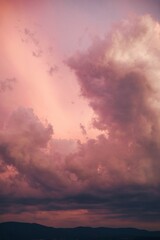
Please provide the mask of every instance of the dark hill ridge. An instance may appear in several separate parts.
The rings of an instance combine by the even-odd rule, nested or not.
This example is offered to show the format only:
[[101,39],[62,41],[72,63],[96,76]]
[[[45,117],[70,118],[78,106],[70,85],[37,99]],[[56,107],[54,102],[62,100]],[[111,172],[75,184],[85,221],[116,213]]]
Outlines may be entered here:
[[97,228],[86,227],[68,228],[57,228],[49,227],[38,224],[33,223],[33,224],[29,223],[11,222],[6,222],[4,223],[0,223],[0,240],[112,240],[110,239],[119,240],[130,240],[152,240],[157,239],[155,240],[160,240],[160,231],[152,231],[142,230],[131,228],[105,228],[101,227]]

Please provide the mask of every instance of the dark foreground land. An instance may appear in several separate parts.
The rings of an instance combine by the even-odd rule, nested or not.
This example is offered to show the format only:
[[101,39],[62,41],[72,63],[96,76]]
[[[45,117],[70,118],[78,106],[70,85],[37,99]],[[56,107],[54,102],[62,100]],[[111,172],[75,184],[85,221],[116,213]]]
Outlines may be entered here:
[[44,225],[26,223],[10,222],[0,223],[0,240],[123,240],[160,240],[160,231],[154,232],[144,230],[140,230],[132,228],[92,228],[88,227],[66,228],[55,228],[43,226]]

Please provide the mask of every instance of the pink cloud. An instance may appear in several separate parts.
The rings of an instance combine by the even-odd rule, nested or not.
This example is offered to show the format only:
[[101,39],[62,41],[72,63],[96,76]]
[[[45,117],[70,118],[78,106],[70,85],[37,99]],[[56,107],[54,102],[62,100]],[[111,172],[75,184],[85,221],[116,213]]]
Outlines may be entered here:
[[157,184],[160,180],[158,176],[157,167],[159,170],[158,158],[159,160],[159,142],[158,137],[160,132],[159,121],[160,108],[158,107],[159,99],[158,95],[160,88],[158,84],[159,62],[157,55],[159,51],[159,37],[160,27],[158,23],[154,21],[148,16],[129,20],[114,28],[111,34],[103,40],[97,40],[86,54],[78,54],[73,58],[68,61],[69,66],[75,70],[80,84],[83,96],[89,100],[91,106],[97,115],[97,119],[94,120],[94,126],[100,129],[109,130],[109,137],[106,141],[103,153],[105,152],[104,159],[105,169],[113,165],[113,169],[119,168],[116,174],[122,174],[123,177],[127,175],[129,168],[133,175],[133,179],[140,180],[148,183]]
[[[109,132],[108,136],[102,134],[96,139],[90,139],[85,143],[78,142],[76,147],[72,146],[73,142],[54,140],[52,125],[42,122],[32,109],[22,107],[12,112],[5,122],[5,127],[0,130],[0,166],[1,176],[0,180],[1,198],[1,205],[0,210],[4,218],[10,213],[12,217],[20,212],[24,217],[27,211],[36,211],[39,219],[41,214],[47,216],[46,212],[53,211],[64,211],[64,217],[56,217],[60,224],[68,218],[68,211],[74,215],[70,218],[71,223],[80,216],[80,222],[89,221],[90,217],[84,217],[87,211],[94,215],[94,226],[99,221],[103,222],[108,213],[118,219],[126,220],[126,215],[131,223],[151,221],[155,222],[160,221],[159,214],[160,210],[159,175],[160,163],[159,165],[160,150],[159,133],[160,135],[159,116],[160,112],[159,105],[159,93],[160,89],[159,82],[159,41],[160,25],[148,16],[124,21],[119,25],[114,27],[113,31],[103,40],[97,39],[86,53],[78,53],[68,60],[68,64],[76,73],[81,88],[82,96],[88,100],[97,117],[93,123],[94,127]],[[81,123],[81,128],[84,134],[86,129]],[[32,217],[28,215],[28,219]]]

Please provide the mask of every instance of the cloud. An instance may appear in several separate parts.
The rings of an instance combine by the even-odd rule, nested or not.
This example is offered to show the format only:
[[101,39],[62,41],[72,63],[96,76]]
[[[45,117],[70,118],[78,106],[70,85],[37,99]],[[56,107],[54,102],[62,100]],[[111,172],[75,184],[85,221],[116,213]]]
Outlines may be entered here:
[[[133,20],[125,21],[114,29],[110,36],[103,40],[96,40],[92,47],[88,50],[87,54],[78,54],[73,58],[68,61],[69,66],[74,69],[78,77],[83,96],[90,100],[90,104],[97,114],[99,119],[97,127],[110,129],[132,127],[134,123],[136,125],[135,121],[140,121],[139,112],[146,119],[150,119],[152,114],[156,114],[153,107],[154,102],[159,101],[155,92],[157,89],[157,79],[153,78],[153,74],[158,74],[158,58],[157,54],[159,51],[158,43],[159,39],[159,25],[148,16]],[[151,43],[151,37],[155,34],[154,38]],[[137,20],[140,23],[137,25]]]
[[[157,206],[154,214],[159,211],[158,203],[159,199],[159,192],[158,190],[160,182],[159,174],[160,166],[159,160],[160,154],[160,143],[159,139],[160,129],[159,115],[160,117],[159,98],[160,87],[159,80],[159,62],[158,57],[160,50],[159,46],[160,34],[160,25],[149,16],[145,16],[123,21],[118,25],[114,27],[110,34],[104,40],[96,39],[92,46],[84,53],[78,53],[73,57],[68,60],[68,64],[75,72],[81,88],[82,95],[89,100],[90,104],[97,116],[93,123],[94,127],[109,131],[109,137],[102,136],[96,141],[90,141],[81,147],[79,154],[72,159],[68,165],[69,169],[78,176],[78,178],[91,188],[98,194],[98,189],[108,193],[108,189],[113,189],[112,202],[109,208],[117,209],[113,202],[115,198],[119,199],[119,210],[122,212],[125,200],[117,196],[115,189],[124,187],[124,197],[126,196],[126,205],[128,214],[133,214],[132,209],[142,207],[144,215],[150,209],[151,205]],[[145,194],[149,195],[151,201],[145,210],[138,194],[139,188],[147,193],[142,194],[144,202],[146,198]],[[150,190],[150,186],[156,187],[156,197],[154,198]],[[134,193],[134,198],[138,200],[135,204],[130,197],[130,191]],[[141,214],[135,211],[137,218]],[[153,203],[152,199],[157,201],[157,204]]]
[[80,128],[83,135],[87,135],[87,132],[84,125],[81,123],[80,124]]
[[[124,220],[129,219],[133,221],[152,222],[160,221],[160,179],[159,175],[160,167],[160,143],[159,139],[160,131],[159,117],[160,113],[159,97],[160,87],[159,81],[160,25],[149,16],[126,20],[114,27],[110,34],[104,40],[96,39],[86,53],[78,53],[68,60],[68,64],[75,72],[80,85],[82,94],[89,102],[96,115],[93,123],[93,127],[109,132],[108,136],[102,134],[95,139],[88,139],[86,143],[77,142],[76,146],[68,140],[54,140],[52,125],[42,123],[32,109],[20,108],[13,112],[6,124],[6,128],[0,131],[0,166],[1,176],[0,180],[1,196],[1,213],[22,213],[26,211],[63,211],[84,209],[97,216],[97,224],[101,218],[104,223],[109,213],[111,219],[115,218]],[[80,124],[81,129],[85,135],[84,125]]]
[[[160,111],[159,104],[159,93],[160,89],[159,80],[159,63],[157,55],[159,51],[159,35],[160,27],[158,23],[153,20],[148,16],[143,17],[122,22],[120,26],[115,27],[109,37],[103,40],[97,40],[86,54],[78,54],[69,60],[68,64],[76,73],[81,87],[82,93],[89,101],[91,106],[97,115],[97,119],[94,120],[94,126],[100,129],[109,131],[109,140],[106,146],[112,143],[111,148],[119,146],[123,155],[117,155],[118,159],[124,158],[120,162],[129,163],[134,161],[141,166],[149,164],[149,171],[153,173],[155,181],[159,183],[158,173],[159,165],[158,161],[159,157],[159,149],[160,145],[158,137],[160,133],[159,118]],[[110,153],[115,156],[114,150]]]
[[[1,131],[0,138],[0,151],[1,161],[2,165],[11,166],[10,173],[11,171],[12,178],[19,178],[18,180],[28,184],[33,188],[40,188],[43,192],[43,189],[49,189],[51,184],[54,185],[58,178],[57,174],[53,171],[53,165],[51,164],[51,160],[52,160],[47,152],[49,142],[52,136],[53,132],[52,126],[49,124],[44,125],[38,118],[34,113],[32,109],[20,108],[13,112],[10,117],[7,124],[5,130]],[[7,170],[6,177],[2,177],[2,182],[4,178],[10,179],[10,175],[8,169]],[[50,170],[50,165],[52,165],[52,169]],[[17,185],[14,189],[19,188]],[[59,180],[59,186],[61,185]],[[24,190],[25,193],[25,187]]]
[[[30,205],[36,205],[36,208],[45,203],[50,205],[50,202],[54,202],[54,198],[56,203],[53,208],[59,208],[60,201],[59,198],[65,196],[71,187],[70,186],[70,179],[65,172],[65,155],[75,151],[76,143],[68,140],[59,140],[53,138],[53,129],[50,124],[41,122],[32,109],[21,107],[11,113],[10,117],[6,123],[5,128],[0,130],[0,171],[1,173],[0,178],[1,200],[2,212],[22,211],[26,211]],[[12,204],[10,204],[10,199],[12,199]],[[49,208],[47,204],[45,208]]]
[[0,92],[5,92],[7,90],[12,90],[13,89],[13,85],[16,81],[16,79],[14,78],[8,78],[4,80],[0,80]]

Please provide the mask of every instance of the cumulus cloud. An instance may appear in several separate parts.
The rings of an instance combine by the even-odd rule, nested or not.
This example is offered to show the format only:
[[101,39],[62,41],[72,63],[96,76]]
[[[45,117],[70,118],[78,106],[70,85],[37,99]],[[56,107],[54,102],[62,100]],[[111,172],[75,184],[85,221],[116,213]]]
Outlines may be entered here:
[[[133,203],[128,197],[129,192],[133,190],[135,199],[138,195],[137,192],[140,186],[146,190],[150,185],[156,187],[157,194],[160,182],[159,174],[160,166],[159,158],[160,156],[160,143],[159,139],[160,131],[160,124],[159,120],[160,112],[159,98],[160,86],[159,79],[160,69],[158,57],[160,52],[159,44],[160,36],[160,25],[149,16],[144,16],[122,21],[120,25],[115,26],[109,35],[103,40],[97,39],[86,53],[78,53],[73,57],[68,60],[68,64],[76,73],[81,89],[82,95],[89,100],[90,104],[97,116],[93,123],[94,127],[102,130],[106,130],[110,133],[108,139],[102,135],[97,141],[88,141],[88,143],[82,146],[81,151],[72,160],[68,165],[69,169],[77,175],[80,180],[85,180],[86,185],[92,186],[93,188],[100,189],[104,192],[109,190],[112,185],[112,189],[122,186],[126,187],[126,198]],[[119,209],[121,206],[122,202],[119,197]],[[130,214],[130,206],[126,209]],[[151,194],[149,187],[147,195]],[[159,200],[159,193],[157,196],[157,204]],[[159,206],[157,210],[159,213]]]
[[[130,218],[134,220],[138,219],[144,221],[160,221],[160,179],[159,175],[160,165],[160,143],[159,139],[160,131],[160,125],[159,121],[160,111],[159,97],[160,89],[159,77],[160,73],[159,55],[160,51],[159,43],[160,39],[160,24],[148,16],[126,20],[114,27],[104,40],[96,39],[92,46],[84,53],[78,53],[68,60],[68,64],[76,73],[83,97],[87,98],[96,115],[93,121],[93,127],[109,132],[107,137],[103,134],[95,139],[88,139],[86,143],[77,142],[75,146],[67,140],[54,140],[52,126],[48,124],[43,124],[31,109],[21,108],[13,112],[0,135],[0,162],[1,180],[0,184],[1,190],[1,212],[15,212],[15,208],[20,212],[26,211],[29,206],[33,211],[39,210],[43,211],[86,209],[97,214],[98,217],[110,213],[115,217],[123,219]],[[84,127],[81,123],[80,127],[83,133],[86,134]],[[12,200],[12,208],[9,199],[9,195]],[[23,186],[23,193],[19,190]],[[7,183],[5,188],[5,179]]]
[[[149,17],[143,17],[135,20],[125,21],[120,25],[114,28],[112,33],[103,40],[97,40],[86,54],[78,54],[67,62],[77,73],[83,96],[90,100],[90,104],[99,117],[97,127],[110,129],[113,128],[131,127],[135,121],[139,121],[139,111],[147,120],[153,113],[154,109],[158,108],[157,104],[159,99],[156,94],[158,86],[158,75],[159,71],[158,62],[158,54],[159,50],[158,46],[159,38],[159,25]],[[153,35],[155,36],[153,40]]]
[[[74,191],[70,189],[74,186],[70,186],[71,180],[68,173],[65,172],[65,155],[75,151],[76,143],[68,140],[59,140],[53,138],[53,129],[51,125],[47,123],[43,123],[36,115],[32,109],[28,108],[20,107],[11,114],[4,128],[0,132],[0,175],[1,205],[0,212],[25,211],[31,205],[35,206],[39,208],[44,208],[43,204],[46,203],[46,209],[49,208],[51,202],[53,202],[52,207],[53,209],[60,208],[60,202],[59,198],[63,198],[68,191]],[[12,199],[12,204],[8,201],[8,199]]]
[[[159,155],[159,136],[160,131],[159,118],[160,113],[159,102],[159,92],[160,88],[159,79],[159,61],[158,61],[160,25],[148,16],[146,16],[122,22],[120,26],[116,26],[111,33],[106,39],[96,41],[86,54],[78,54],[68,61],[69,66],[74,69],[78,77],[79,82],[81,86],[82,93],[90,102],[91,106],[97,115],[97,119],[94,119],[94,126],[100,129],[109,130],[108,146],[112,141],[112,147],[121,146],[122,156],[118,154],[117,157],[122,162],[130,162],[129,159],[131,158],[138,163],[144,162],[144,165],[150,164],[149,168],[151,172],[150,165],[155,165],[154,172],[159,165],[158,163]],[[129,156],[125,157],[129,151]],[[114,157],[114,151],[111,151]]]
[[[32,109],[20,108],[13,112],[8,121],[5,128],[0,135],[0,157],[2,166],[7,166],[6,172],[6,176],[2,176],[2,182],[4,178],[10,182],[10,176],[12,176],[12,179],[22,179],[22,182],[26,183],[33,188],[40,188],[42,191],[51,187],[51,185],[56,187],[56,183],[59,182],[59,186],[62,184],[58,177],[56,172],[54,170],[54,161],[52,165],[52,159],[49,155],[48,150],[48,145],[53,133],[52,125],[48,124],[44,125],[38,118],[34,113]],[[8,167],[12,167],[10,171],[8,171]],[[18,187],[18,186],[15,186],[15,190]],[[19,182],[18,180],[15,182]],[[24,190],[25,193],[25,187]]]

